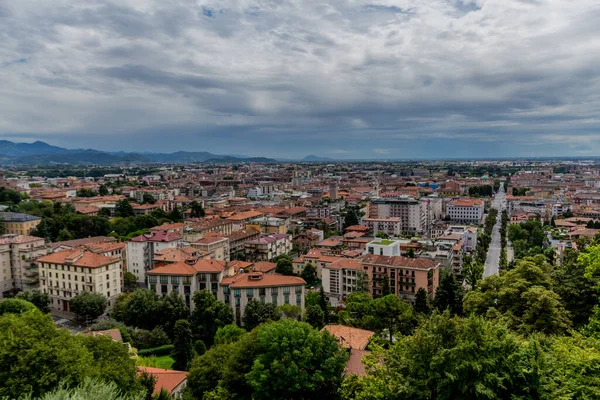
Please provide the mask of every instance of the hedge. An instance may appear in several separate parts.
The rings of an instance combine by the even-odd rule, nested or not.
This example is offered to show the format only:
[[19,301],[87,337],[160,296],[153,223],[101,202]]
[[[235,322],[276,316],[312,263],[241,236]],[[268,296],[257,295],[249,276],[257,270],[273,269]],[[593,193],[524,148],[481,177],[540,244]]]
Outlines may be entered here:
[[144,349],[138,351],[138,355],[141,356],[152,356],[150,355],[158,356],[169,355],[175,346],[171,344],[167,345],[165,345],[152,348]]

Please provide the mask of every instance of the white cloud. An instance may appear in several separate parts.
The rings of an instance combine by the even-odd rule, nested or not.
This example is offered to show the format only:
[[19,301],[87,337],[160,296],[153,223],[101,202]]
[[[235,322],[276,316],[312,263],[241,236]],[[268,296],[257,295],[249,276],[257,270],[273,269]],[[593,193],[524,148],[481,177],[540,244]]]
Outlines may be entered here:
[[273,132],[310,138],[326,135],[343,140],[378,139],[398,148],[405,138],[458,138],[481,141],[519,141],[520,137],[578,137],[598,137],[589,130],[597,127],[600,104],[600,40],[600,5],[594,0],[571,2],[560,0],[519,1],[419,0],[380,0],[376,2],[342,0],[320,4],[304,0],[277,1],[225,0],[177,0],[173,1],[111,0],[92,2],[85,0],[18,0],[0,4],[0,134],[46,135],[115,133],[120,134],[172,126],[201,127],[203,131],[231,128],[240,136],[246,128],[257,140],[273,140]]

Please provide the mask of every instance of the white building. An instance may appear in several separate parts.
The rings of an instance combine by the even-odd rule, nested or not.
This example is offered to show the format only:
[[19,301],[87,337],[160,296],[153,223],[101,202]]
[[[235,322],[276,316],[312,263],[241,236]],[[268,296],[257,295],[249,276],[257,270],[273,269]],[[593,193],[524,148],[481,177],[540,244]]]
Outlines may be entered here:
[[34,289],[38,287],[39,279],[39,273],[36,265],[33,261],[37,258],[50,252],[50,247],[45,244],[45,239],[33,236],[10,234],[0,236],[0,299],[6,296],[9,291],[16,291]]
[[80,293],[89,292],[100,294],[107,298],[109,309],[113,306],[121,293],[122,267],[122,260],[118,257],[109,257],[81,248],[71,250],[64,250],[40,257],[36,261],[40,275],[40,288],[43,293],[49,294],[51,301],[50,305],[52,309],[68,312],[70,311],[69,304],[70,299]]
[[449,202],[446,208],[446,217],[454,222],[479,225],[482,221],[484,213],[484,201],[477,199],[457,199]]
[[136,237],[127,242],[127,271],[133,273],[136,277],[138,284],[146,285],[146,272],[154,267],[152,262],[155,253],[168,248],[176,248],[182,246],[182,236],[177,232],[153,231]]
[[368,254],[380,255],[389,256],[401,256],[400,244],[401,242],[397,240],[378,239],[371,242],[367,243],[366,248]]
[[251,187],[253,188],[249,188],[248,191],[247,197],[249,198],[253,198],[255,199],[261,197],[263,193],[261,188],[259,187]]
[[371,232],[375,235],[380,232],[385,233],[390,236],[400,235],[402,231],[402,222],[401,218],[397,217],[392,217],[388,218],[362,218],[362,225],[367,226]]
[[369,218],[379,219],[394,218],[400,218],[401,222],[401,233],[412,234],[425,232],[427,228],[426,208],[425,204],[413,198],[406,196],[402,196],[394,198],[381,198],[373,200],[370,205],[369,212]]
[[[359,260],[353,259],[348,259],[344,258],[332,263],[324,265],[322,269],[322,284],[325,295],[328,299],[330,304],[334,307],[338,306],[350,293],[357,289],[357,280],[361,278],[363,267]],[[365,275],[363,279],[366,279],[366,273]]]
[[284,254],[291,252],[292,248],[292,235],[286,234],[274,234],[270,235],[267,235],[245,242],[245,252],[251,261],[267,261]]
[[293,276],[287,276],[275,274],[264,274],[261,272],[253,272],[249,273],[242,273],[222,280],[220,284],[220,289],[217,298],[223,301],[233,309],[234,313],[234,322],[243,326],[243,318],[246,306],[251,300],[255,300],[265,304],[271,303],[277,306],[285,304],[289,304],[298,306],[304,311],[305,289],[306,282],[302,278]]

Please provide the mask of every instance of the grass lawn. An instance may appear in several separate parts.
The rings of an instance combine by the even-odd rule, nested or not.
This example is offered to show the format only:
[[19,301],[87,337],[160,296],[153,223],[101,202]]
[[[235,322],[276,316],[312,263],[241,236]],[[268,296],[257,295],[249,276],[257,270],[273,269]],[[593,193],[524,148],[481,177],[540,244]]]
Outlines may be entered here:
[[171,369],[174,362],[174,361],[170,356],[166,355],[164,356],[160,356],[156,357],[156,367],[158,368],[167,369]]

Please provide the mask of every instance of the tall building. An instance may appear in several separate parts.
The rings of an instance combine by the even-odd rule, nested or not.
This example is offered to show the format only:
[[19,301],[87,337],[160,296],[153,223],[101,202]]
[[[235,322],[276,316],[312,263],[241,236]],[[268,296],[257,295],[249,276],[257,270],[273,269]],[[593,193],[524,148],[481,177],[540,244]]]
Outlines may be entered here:
[[458,200],[453,200],[446,205],[446,217],[450,219],[451,221],[459,223],[480,225],[482,221],[484,213],[484,201],[477,199],[456,199]]
[[391,256],[368,254],[361,261],[365,271],[368,273],[368,279],[372,295],[377,297],[382,295],[382,279],[389,279],[391,292],[410,302],[414,302],[416,293],[421,288],[425,289],[428,296],[433,297],[439,284],[439,266],[440,264],[428,259],[418,258],[409,258],[401,256]]
[[0,236],[0,299],[12,293],[23,290],[28,290],[37,288],[39,283],[39,275],[36,264],[34,262],[35,259],[50,252],[51,250],[50,246],[46,245],[44,238],[22,235],[9,234]]
[[52,309],[66,312],[70,312],[69,300],[80,293],[89,292],[100,294],[107,298],[109,308],[113,307],[117,298],[121,293],[122,269],[122,259],[118,257],[111,257],[95,253],[82,247],[71,250],[64,250],[40,257],[36,261],[40,276],[40,288],[43,293],[49,294],[51,301],[50,305]]
[[136,237],[127,242],[127,271],[133,273],[136,277],[138,284],[146,285],[146,272],[153,268],[153,261],[155,253],[168,248],[176,248],[182,246],[182,238],[179,232],[159,231],[153,231]]
[[338,195],[338,182],[334,181],[329,184],[329,188],[330,198],[332,200],[337,200],[339,196]]
[[369,218],[376,219],[399,218],[401,226],[401,233],[410,234],[423,233],[426,229],[426,205],[411,197],[405,196],[391,198],[379,198],[371,201]]

